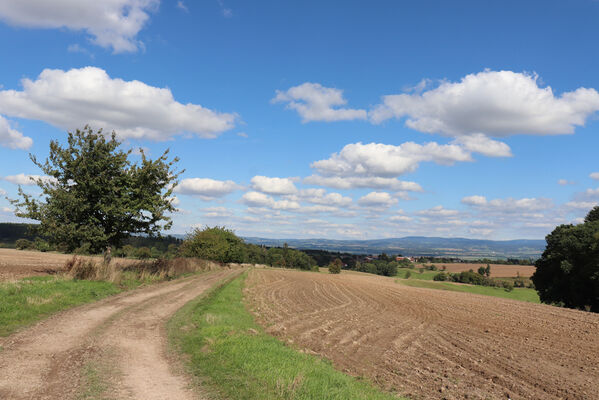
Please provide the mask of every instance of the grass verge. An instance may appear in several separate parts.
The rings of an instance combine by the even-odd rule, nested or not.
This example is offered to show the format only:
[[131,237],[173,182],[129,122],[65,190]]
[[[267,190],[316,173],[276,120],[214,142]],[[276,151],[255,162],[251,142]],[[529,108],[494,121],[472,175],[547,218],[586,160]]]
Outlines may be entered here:
[[522,288],[516,288],[509,292],[502,288],[481,286],[443,282],[412,279],[398,279],[397,282],[407,286],[416,287],[472,293],[510,299],[535,303],[541,303],[538,294],[534,289]]
[[293,399],[297,400],[318,399],[398,399],[394,395],[382,392],[367,382],[346,375],[334,369],[330,362],[289,348],[273,337],[266,334],[254,321],[253,316],[245,309],[242,296],[243,276],[213,291],[207,296],[187,304],[169,321],[169,338],[177,350],[184,354],[192,374],[202,380],[202,384],[210,390],[216,398],[224,397],[232,399]]
[[119,293],[122,289],[110,282],[98,281],[75,280],[61,277],[32,277],[13,282],[0,283],[0,336],[6,336],[20,328],[30,324],[58,311],[81,304],[95,301],[105,297]]
[[414,269],[406,268],[399,268],[396,276],[401,278],[405,278],[407,272],[410,272],[410,279],[425,280],[433,280],[433,277],[441,271],[422,270],[424,271],[420,273],[419,268],[412,268]]

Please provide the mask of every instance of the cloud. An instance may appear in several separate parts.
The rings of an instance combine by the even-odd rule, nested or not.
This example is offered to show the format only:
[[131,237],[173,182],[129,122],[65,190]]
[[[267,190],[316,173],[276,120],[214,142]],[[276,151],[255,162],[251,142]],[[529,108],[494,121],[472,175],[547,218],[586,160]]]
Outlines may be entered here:
[[4,196],[8,193],[6,191],[0,188],[0,196]]
[[238,131],[237,136],[244,138],[248,138],[250,136],[247,133],[243,132],[239,132]]
[[397,146],[378,143],[363,144],[360,142],[344,146],[340,153],[333,153],[330,158],[311,163],[311,167],[317,170],[323,176],[358,176],[381,177],[393,177],[415,171],[421,161],[432,161],[438,164],[449,165],[459,161],[472,161],[470,153],[457,145],[440,145],[434,141],[422,145],[411,142],[407,142]]
[[392,197],[389,193],[385,192],[371,192],[366,195],[360,198],[357,202],[360,206],[367,207],[389,207],[397,203],[398,201],[397,199]]
[[33,144],[33,140],[29,137],[24,136],[21,132],[11,128],[9,121],[0,115],[0,145],[6,147],[13,149],[21,149],[25,150],[30,148]]
[[187,13],[189,12],[189,10],[188,8],[182,0],[178,0],[176,4],[176,7],[182,10]]
[[599,201],[572,201],[565,203],[565,207],[581,210],[590,210],[596,206],[599,205]]
[[93,59],[96,57],[87,49],[83,47],[82,47],[78,44],[71,44],[67,47],[67,51],[71,53],[77,53],[84,54],[88,56]]
[[442,82],[438,87],[420,93],[392,95],[384,96],[382,103],[370,112],[369,117],[372,122],[379,123],[391,118],[407,118],[406,125],[415,130],[428,133],[439,133],[454,137],[482,134],[497,137],[503,137],[514,134],[556,135],[573,133],[576,126],[583,126],[587,118],[599,110],[599,93],[594,89],[581,88],[555,96],[551,87],[539,88],[536,75],[506,71],[494,71],[486,70],[479,73],[466,75],[460,82]]
[[343,91],[338,89],[324,87],[317,83],[310,83],[308,82],[291,88],[286,91],[276,91],[276,96],[272,100],[273,104],[281,102],[288,103],[287,108],[296,110],[302,118],[302,122],[321,121],[329,122],[346,120],[367,119],[367,111],[359,109],[335,108],[344,105],[348,102],[343,98]]
[[180,203],[180,199],[178,197],[174,196],[167,198],[169,199],[171,204],[175,207],[179,205]]
[[276,201],[271,197],[263,193],[254,191],[246,192],[242,197],[242,202],[251,207],[259,207],[268,208],[276,210],[296,210],[300,208],[300,204],[298,202],[290,200],[282,200]]
[[489,211],[503,213],[516,213],[536,211],[549,209],[553,207],[553,203],[550,199],[542,198],[526,198],[516,199],[512,198],[488,200],[483,196],[470,196],[462,198],[462,203],[468,205]]
[[198,196],[204,200],[212,200],[216,198],[223,197],[237,190],[241,189],[241,187],[231,180],[223,181],[206,178],[185,178],[175,187],[174,191],[181,194]]
[[599,180],[599,172],[594,172],[590,174],[589,177],[594,180]]
[[316,204],[328,206],[339,207],[345,207],[349,206],[352,202],[352,198],[344,196],[338,193],[328,193],[323,189],[302,189],[296,197],[301,200],[312,204]]
[[407,181],[401,181],[396,178],[368,177],[325,177],[318,175],[312,175],[303,179],[303,183],[308,184],[330,187],[338,189],[370,188],[373,189],[386,189],[398,191],[407,191],[422,192],[423,190],[421,186],[415,182]]
[[511,149],[508,145],[502,142],[496,141],[489,138],[483,134],[473,134],[459,137],[451,143],[462,145],[466,150],[484,155],[490,157],[512,157]]
[[222,15],[226,18],[231,18],[233,15],[232,9],[226,7],[223,0],[217,0],[218,3],[221,9]]
[[290,178],[283,178],[259,176],[254,176],[251,180],[252,188],[257,191],[269,194],[278,195],[286,195],[290,194],[297,193],[297,189],[293,182]]
[[155,11],[160,4],[160,0],[113,0],[107,1],[85,0],[21,0],[17,1],[7,0],[0,0],[0,19],[14,26],[30,28],[46,28],[50,29],[65,28],[75,31],[84,31],[91,36],[91,41],[97,45],[106,48],[112,48],[114,53],[131,52],[137,51],[143,44],[137,39],[137,35],[145,25],[149,18],[149,13]]
[[203,211],[203,216],[209,218],[222,218],[234,216],[234,212],[224,207],[208,207],[210,208],[205,208],[200,211]]
[[14,184],[28,186],[32,186],[37,185],[37,180],[40,179],[45,182],[52,182],[56,180],[52,177],[48,176],[32,175],[28,175],[22,173],[10,176],[6,176],[2,178],[4,180]]
[[422,216],[429,217],[453,217],[458,215],[460,211],[449,209],[447,209],[440,205],[439,205],[432,208],[424,210],[418,211],[417,214]]
[[104,70],[94,67],[85,67],[80,69],[72,69],[68,71],[45,69],[35,81],[23,79],[23,91],[7,90],[0,91],[0,113],[14,117],[43,121],[65,130],[80,128],[88,124],[94,128],[103,128],[109,131],[116,130],[120,138],[166,140],[177,134],[193,133],[203,138],[214,138],[224,131],[234,128],[235,114],[219,113],[195,104],[183,104],[175,101],[170,89],[153,87],[139,81],[126,81],[116,78],[111,78]]
[[562,186],[573,185],[575,184],[575,182],[564,179],[559,179],[557,183]]

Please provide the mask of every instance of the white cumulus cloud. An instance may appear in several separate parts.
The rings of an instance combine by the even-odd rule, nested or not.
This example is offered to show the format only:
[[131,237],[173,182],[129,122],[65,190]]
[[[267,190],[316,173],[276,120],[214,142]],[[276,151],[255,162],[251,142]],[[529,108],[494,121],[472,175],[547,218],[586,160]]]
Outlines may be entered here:
[[502,213],[514,213],[529,212],[549,209],[553,207],[553,203],[550,199],[542,198],[526,198],[516,199],[512,198],[488,200],[486,197],[476,195],[474,196],[464,197],[461,203],[487,210]]
[[512,155],[510,147],[505,143],[493,140],[484,135],[485,134],[474,134],[461,136],[454,140],[453,143],[462,145],[466,150],[484,155],[490,157],[511,157]]
[[251,207],[259,207],[268,208],[276,210],[296,210],[300,208],[300,204],[296,201],[284,199],[278,201],[273,199],[272,197],[260,192],[252,191],[245,193],[242,197],[242,202]]
[[149,13],[157,9],[161,0],[51,0],[0,0],[0,19],[14,26],[33,28],[45,28],[49,29],[64,28],[76,31],[84,31],[91,36],[91,41],[96,44],[105,48],[111,48],[116,53],[137,51],[142,44],[137,38],[137,34],[142,30],[149,18]]
[[2,178],[4,180],[14,184],[28,186],[32,186],[36,185],[37,180],[40,179],[45,182],[52,182],[56,180],[51,176],[30,175],[21,173],[16,175],[6,176]]
[[9,121],[0,115],[0,145],[6,147],[13,149],[26,149],[30,148],[33,143],[32,139],[23,135],[22,133],[16,130],[11,128]]
[[595,180],[599,180],[599,172],[594,172],[589,175],[590,178]]
[[302,189],[296,197],[302,201],[314,204],[337,207],[345,207],[349,206],[352,202],[352,198],[344,196],[339,193],[328,193],[323,189]]
[[344,146],[340,152],[332,154],[330,158],[311,163],[311,167],[317,170],[323,176],[359,176],[392,177],[415,171],[421,161],[431,161],[444,165],[451,165],[457,161],[472,161],[470,153],[457,145],[441,145],[435,142],[430,142],[423,145],[411,142],[407,142],[400,145],[389,145],[378,143],[363,144],[359,142]]
[[282,102],[287,103],[287,107],[297,111],[302,118],[302,122],[319,121],[324,121],[328,122],[345,120],[366,119],[367,115],[366,110],[359,109],[337,108],[347,103],[343,96],[343,91],[335,88],[328,88],[316,83],[311,83],[307,82],[297,86],[293,87],[285,91],[276,90],[276,95],[272,100],[273,103]]
[[251,180],[252,188],[257,191],[269,194],[280,195],[286,195],[296,193],[297,189],[294,184],[292,179],[288,178],[269,177],[261,176],[254,176]]
[[183,104],[176,101],[169,89],[154,87],[139,81],[126,81],[116,78],[111,78],[104,70],[94,67],[85,67],[68,71],[45,69],[35,81],[28,79],[22,81],[23,91],[5,90],[0,91],[0,113],[8,116],[43,121],[65,130],[80,128],[87,124],[96,129],[116,130],[120,138],[128,138],[158,140],[166,140],[177,134],[192,133],[204,138],[213,138],[225,131],[234,127],[236,114],[220,113],[192,103]]
[[599,109],[599,94],[595,89],[581,88],[556,96],[550,87],[539,87],[536,75],[506,71],[486,71],[467,75],[458,82],[442,82],[438,87],[419,93],[391,95],[384,96],[382,103],[369,113],[372,122],[379,123],[390,118],[407,118],[406,125],[411,128],[422,132],[443,134],[454,137],[481,134],[497,137],[503,137],[514,134],[528,134],[549,135],[573,133],[576,126],[583,126],[588,118]]
[[385,192],[371,192],[366,195],[362,197],[357,201],[360,206],[367,207],[389,207],[396,203],[397,203],[397,199],[392,197],[389,193]]
[[241,189],[241,186],[230,180],[224,181],[207,178],[187,178],[182,180],[175,188],[174,191],[181,194],[198,196],[204,200],[211,200],[216,198],[223,197],[237,190]]
[[401,181],[396,178],[372,177],[342,177],[336,176],[330,177],[326,177],[318,175],[312,175],[307,177],[303,181],[304,183],[313,185],[330,187],[338,189],[371,188],[369,189],[385,189],[397,191],[407,191],[420,192],[424,190],[418,183],[410,181]]
[[451,209],[447,209],[440,205],[428,209],[419,211],[418,210],[417,214],[422,216],[429,217],[453,217],[458,215],[459,211]]

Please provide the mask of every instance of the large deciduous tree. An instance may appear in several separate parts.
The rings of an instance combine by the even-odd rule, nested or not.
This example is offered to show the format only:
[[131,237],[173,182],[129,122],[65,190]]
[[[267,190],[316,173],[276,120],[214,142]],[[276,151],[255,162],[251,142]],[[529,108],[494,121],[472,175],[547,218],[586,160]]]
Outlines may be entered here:
[[17,216],[40,221],[36,229],[38,233],[48,238],[52,244],[64,246],[70,251],[84,245],[89,247],[89,252],[99,252],[107,245],[118,247],[129,234],[141,234],[156,235],[172,226],[170,213],[176,211],[172,203],[172,191],[181,172],[174,171],[178,157],[168,161],[168,150],[155,160],[148,159],[142,150],[140,163],[133,163],[129,158],[131,151],[119,150],[120,143],[113,132],[108,138],[100,130],[95,132],[88,125],[84,129],[68,133],[68,145],[63,147],[56,141],[51,141],[49,155],[45,162],[39,162],[35,156],[29,155],[33,162],[43,171],[47,178],[38,178],[35,182],[43,192],[39,199],[26,193],[19,187],[20,199],[12,200]]
[[547,246],[542,256],[536,263],[536,271],[532,278],[541,300],[546,303],[554,303],[561,304],[567,307],[599,312],[599,205],[589,212],[584,223],[576,225],[560,225],[550,234],[546,238]]

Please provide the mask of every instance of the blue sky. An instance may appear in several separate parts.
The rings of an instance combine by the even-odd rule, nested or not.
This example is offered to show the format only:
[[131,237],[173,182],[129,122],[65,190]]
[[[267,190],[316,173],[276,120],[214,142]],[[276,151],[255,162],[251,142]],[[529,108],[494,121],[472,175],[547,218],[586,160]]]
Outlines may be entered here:
[[0,195],[0,221],[17,221],[5,196],[15,198],[18,185],[35,194],[27,176],[40,173],[29,159],[28,152],[44,158],[51,139],[65,140],[67,131],[86,125],[116,131],[126,148],[144,148],[153,158],[169,147],[186,171],[176,192],[173,233],[184,233],[199,225],[226,225],[242,235],[281,238],[325,237],[366,239],[414,235],[500,239],[542,238],[560,223],[577,223],[599,200],[599,92],[599,58],[595,50],[599,34],[599,2],[590,0],[494,2],[468,1],[284,2],[117,0],[102,2],[87,0],[20,0],[0,0]]

